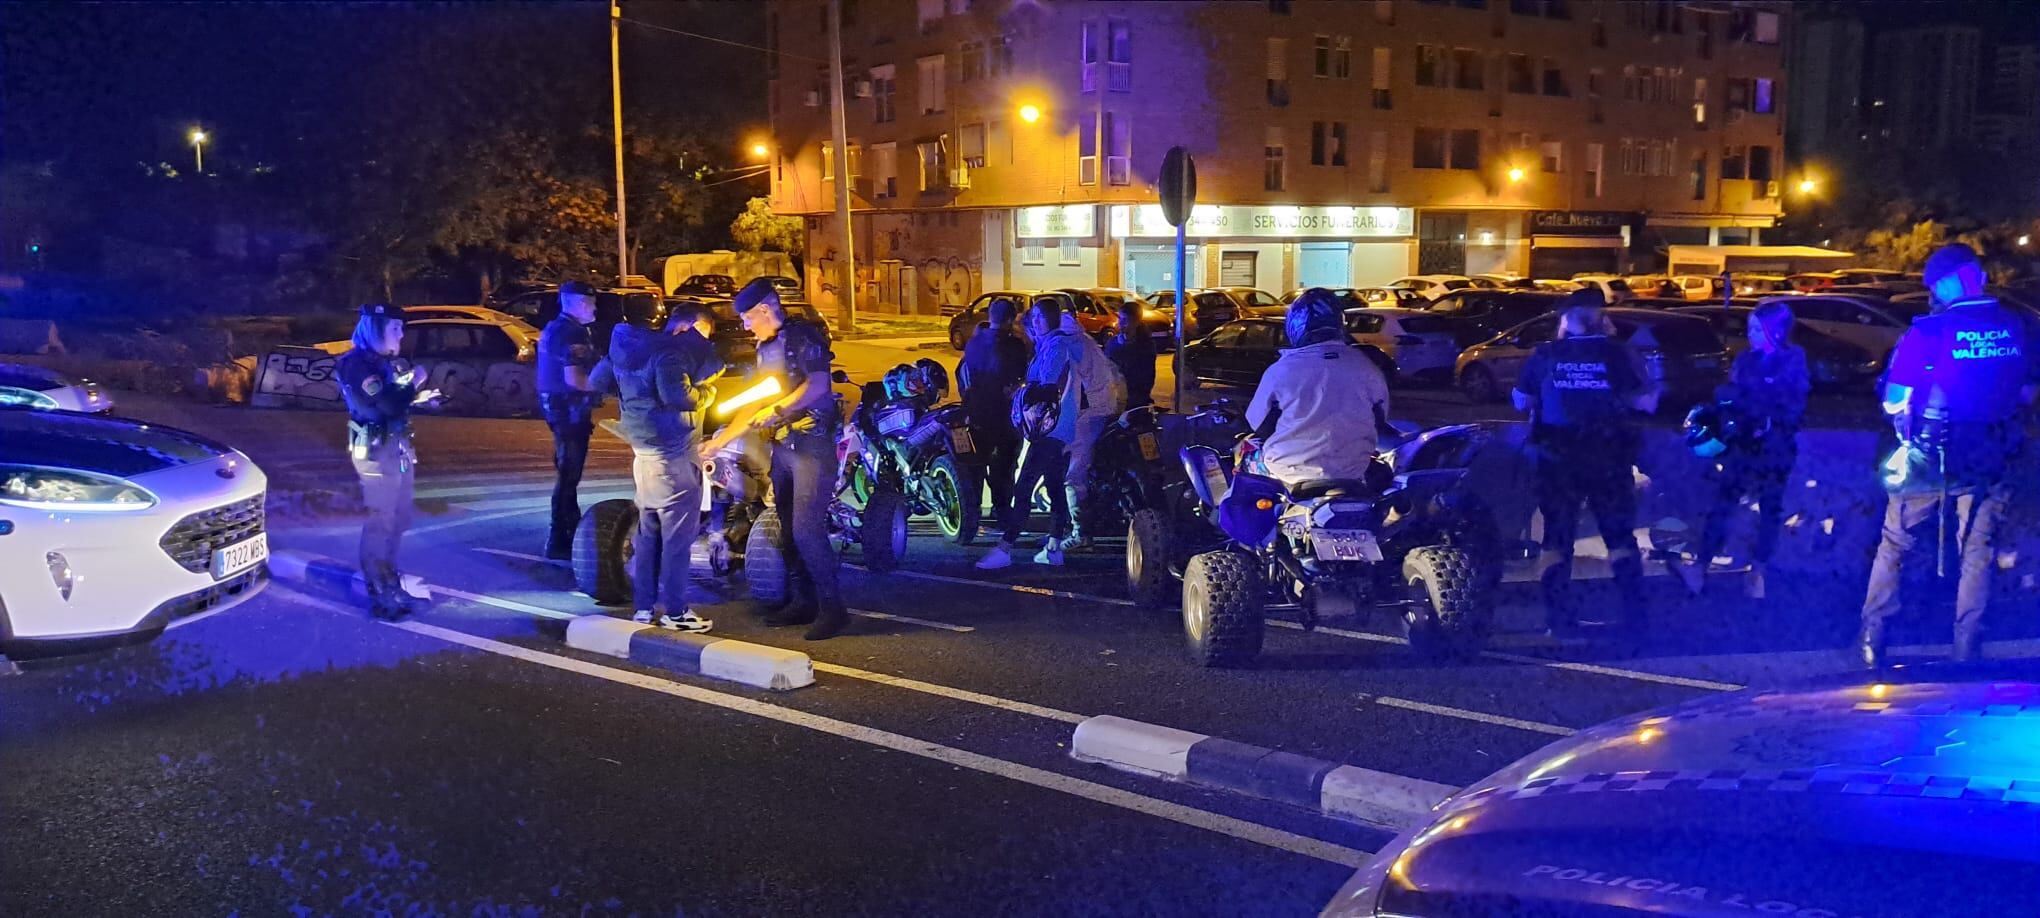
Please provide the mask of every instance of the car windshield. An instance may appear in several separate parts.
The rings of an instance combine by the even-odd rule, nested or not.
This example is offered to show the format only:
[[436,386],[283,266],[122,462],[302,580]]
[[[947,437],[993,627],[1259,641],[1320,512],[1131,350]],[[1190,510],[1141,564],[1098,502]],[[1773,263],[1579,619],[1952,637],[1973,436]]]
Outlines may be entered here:
[[1345,322],[1346,328],[1350,333],[1361,334],[1368,334],[1379,332],[1386,322],[1386,317],[1379,314],[1362,311],[1350,311],[1345,313]]
[[1424,315],[1400,316],[1397,321],[1402,331],[1409,334],[1419,334],[1449,332],[1449,324],[1444,320],[1434,316]]
[[1274,306],[1282,306],[1281,301],[1271,295],[1259,290],[1254,290],[1245,294],[1243,298],[1249,306],[1259,307]]
[[[1723,348],[1720,338],[1708,323],[1697,319],[1679,319],[1632,323],[1625,336],[1631,345],[1644,349],[1656,349],[1679,354],[1698,354],[1718,352]],[[1618,320],[1618,326],[1631,323]]]
[[1439,282],[1441,286],[1448,290],[1458,290],[1467,289],[1473,286],[1472,282],[1464,280],[1451,279]]

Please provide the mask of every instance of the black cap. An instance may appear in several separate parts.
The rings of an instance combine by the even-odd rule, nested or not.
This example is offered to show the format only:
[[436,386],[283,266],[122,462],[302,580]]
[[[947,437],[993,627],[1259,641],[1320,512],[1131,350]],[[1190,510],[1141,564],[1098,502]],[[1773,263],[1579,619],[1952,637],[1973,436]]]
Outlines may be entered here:
[[571,295],[576,296],[595,296],[597,291],[594,286],[586,281],[575,280],[563,283],[560,287],[558,292],[562,297]]
[[361,306],[360,313],[362,317],[375,317],[401,321],[405,320],[405,313],[401,306],[384,303],[369,303]]
[[762,303],[769,303],[775,311],[783,309],[777,287],[767,278],[757,278],[748,283],[733,296],[733,310],[739,313],[746,312]]

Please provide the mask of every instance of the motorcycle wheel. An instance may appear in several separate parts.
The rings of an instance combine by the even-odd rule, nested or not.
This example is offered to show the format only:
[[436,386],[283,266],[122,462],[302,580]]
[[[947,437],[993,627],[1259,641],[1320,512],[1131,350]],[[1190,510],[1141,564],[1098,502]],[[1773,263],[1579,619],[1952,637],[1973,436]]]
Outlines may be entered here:
[[962,529],[963,509],[960,480],[953,457],[944,455],[936,458],[925,473],[926,495],[938,529],[947,541],[959,542]]
[[1465,549],[1447,546],[1427,546],[1412,550],[1403,561],[1403,578],[1412,597],[1421,596],[1426,603],[1405,605],[1401,622],[1412,650],[1424,659],[1441,660],[1468,656],[1480,650],[1485,644],[1492,616],[1492,591],[1486,588],[1475,556]]
[[1181,593],[1169,568],[1176,561],[1172,536],[1167,520],[1158,510],[1143,509],[1134,513],[1129,521],[1126,554],[1127,591],[1138,606],[1153,609],[1163,608],[1172,598],[1179,599]]
[[863,551],[865,567],[874,572],[883,573],[896,569],[907,548],[907,502],[903,494],[888,489],[881,489],[873,492],[862,514],[858,537]]
[[775,604],[785,601],[788,595],[788,581],[785,555],[781,548],[781,521],[775,508],[766,507],[752,523],[745,542],[744,567],[747,584],[752,598],[764,604]]
[[1194,661],[1204,667],[1231,667],[1249,664],[1261,651],[1265,631],[1262,576],[1256,558],[1230,551],[1215,551],[1192,556],[1186,570],[1182,590],[1182,610],[1187,650]]
[[604,606],[630,602],[632,586],[630,578],[631,535],[637,524],[638,511],[631,500],[613,499],[598,502],[585,513],[577,527],[573,544],[571,562],[576,588]]

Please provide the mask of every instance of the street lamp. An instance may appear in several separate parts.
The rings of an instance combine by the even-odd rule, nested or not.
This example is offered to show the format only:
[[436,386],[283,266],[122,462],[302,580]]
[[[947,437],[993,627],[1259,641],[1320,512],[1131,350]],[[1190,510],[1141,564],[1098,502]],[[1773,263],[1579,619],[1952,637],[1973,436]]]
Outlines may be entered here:
[[194,149],[196,160],[196,171],[203,176],[203,147],[210,137],[201,127],[193,127],[188,134],[189,141]]
[[2016,244],[2021,247],[2029,246],[2030,240],[2030,235],[2023,234],[2017,237]]
[[1811,195],[1818,187],[1818,183],[1813,178],[1804,178],[1797,184],[1797,190],[1803,195]]
[[1018,115],[1023,122],[1031,124],[1039,121],[1042,115],[1042,111],[1038,105],[1030,103],[1019,106]]
[[752,143],[750,148],[750,152],[753,158],[762,160],[768,157],[770,150],[769,146],[762,141]]
[[1512,183],[1519,183],[1523,181],[1526,174],[1524,169],[1520,167],[1511,167],[1507,173],[1508,180]]

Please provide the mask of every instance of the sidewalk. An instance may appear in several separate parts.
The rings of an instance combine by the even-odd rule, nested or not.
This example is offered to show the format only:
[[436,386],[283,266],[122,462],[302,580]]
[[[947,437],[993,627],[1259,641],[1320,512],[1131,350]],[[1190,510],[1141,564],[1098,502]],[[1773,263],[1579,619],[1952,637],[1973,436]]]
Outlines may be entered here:
[[854,340],[861,341],[893,338],[915,341],[934,339],[946,339],[950,317],[937,315],[903,315],[891,313],[859,314],[856,318],[856,331],[847,335],[839,332],[837,316],[825,314],[832,335],[839,340]]

